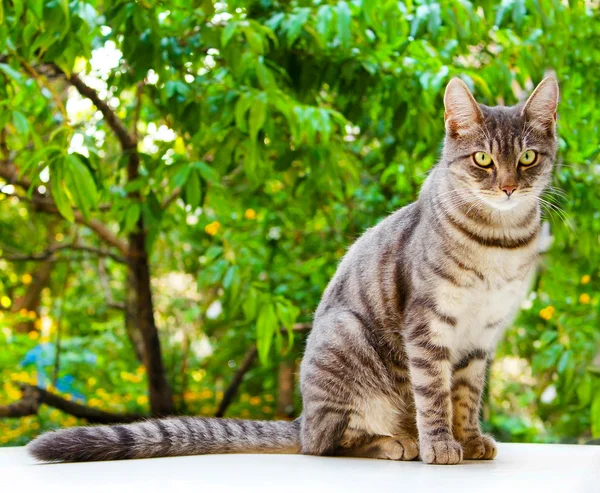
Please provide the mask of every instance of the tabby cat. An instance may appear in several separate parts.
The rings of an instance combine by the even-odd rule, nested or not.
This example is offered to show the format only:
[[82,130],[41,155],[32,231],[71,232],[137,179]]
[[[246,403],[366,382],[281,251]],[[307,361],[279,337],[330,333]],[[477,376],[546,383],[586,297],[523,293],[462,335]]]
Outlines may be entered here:
[[417,201],[393,213],[359,238],[343,258],[317,309],[300,371],[304,409],[301,417],[291,423],[179,417],[115,426],[81,427],[44,433],[29,445],[29,452],[41,461],[89,461],[216,453],[294,453],[366,457],[396,460],[420,459],[431,464],[456,464],[465,459],[494,459],[497,446],[492,438],[483,434],[479,426],[480,400],[487,367],[501,333],[511,321],[525,293],[536,262],[540,223],[540,195],[550,182],[557,145],[555,128],[558,88],[555,78],[544,78],[524,105],[489,107],[476,102],[466,85],[458,78],[450,80],[444,96],[446,136],[440,160],[426,180]]

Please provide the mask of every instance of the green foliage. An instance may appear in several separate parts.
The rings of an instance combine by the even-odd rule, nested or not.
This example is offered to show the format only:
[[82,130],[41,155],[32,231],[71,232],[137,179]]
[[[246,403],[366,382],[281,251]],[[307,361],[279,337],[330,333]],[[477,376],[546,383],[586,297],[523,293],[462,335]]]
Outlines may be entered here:
[[[4,254],[44,252],[50,244],[80,243],[108,249],[89,228],[78,224],[76,215],[102,222],[121,238],[135,229],[141,216],[147,230],[157,314],[167,368],[180,410],[212,414],[216,392],[221,392],[248,346],[256,340],[262,365],[250,373],[242,395],[274,394],[274,363],[281,357],[295,358],[304,344],[291,330],[296,321],[308,321],[345,248],[363,231],[393,210],[414,200],[429,168],[435,163],[443,133],[442,89],[451,76],[460,75],[484,104],[512,104],[550,69],[557,73],[561,86],[559,167],[547,209],[554,242],[543,258],[543,269],[525,308],[500,348],[492,376],[488,405],[489,427],[506,439],[541,440],[582,440],[600,434],[600,382],[597,363],[600,318],[598,266],[600,155],[597,67],[600,61],[600,10],[592,4],[551,0],[486,1],[296,0],[211,1],[19,0],[0,2],[0,118],[2,160],[9,157],[31,186],[19,199],[0,194],[0,246]],[[37,344],[54,342],[59,327],[74,354],[91,345],[108,366],[98,378],[100,363],[61,367],[61,374],[74,376],[73,388],[92,403],[91,373],[112,396],[142,396],[143,382],[124,382],[120,372],[134,373],[138,365],[126,335],[122,313],[109,307],[108,298],[125,303],[128,289],[125,266],[106,259],[107,287],[101,287],[99,260],[89,254],[61,250],[37,314],[10,313],[11,305],[28,290],[23,278],[36,265],[0,261],[1,323],[9,349],[2,357],[3,402],[16,398],[9,383],[25,353]],[[107,121],[64,80],[55,67],[68,76],[77,73],[107,101],[127,130],[139,136],[140,177],[127,181],[127,158]],[[65,221],[42,214],[27,204],[34,192],[52,200]],[[250,397],[231,408],[231,414],[270,417],[274,411],[250,407]],[[35,321],[32,340],[11,330],[25,315]],[[138,400],[131,398],[117,409],[139,411]],[[211,346],[212,354],[197,348],[200,340]],[[112,397],[100,398],[99,407],[110,407]],[[212,404],[195,399],[211,391]],[[42,417],[41,428],[60,421]],[[202,370],[198,381],[186,377]],[[64,259],[75,267],[69,276]]]

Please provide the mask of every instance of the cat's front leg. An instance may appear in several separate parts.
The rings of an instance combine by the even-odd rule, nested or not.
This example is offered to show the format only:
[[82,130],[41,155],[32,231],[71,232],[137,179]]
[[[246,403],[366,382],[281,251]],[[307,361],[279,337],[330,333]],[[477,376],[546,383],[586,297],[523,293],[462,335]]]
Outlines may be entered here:
[[462,461],[463,452],[460,444],[454,439],[452,431],[452,404],[451,397],[452,365],[449,358],[450,354],[448,347],[441,345],[438,333],[448,329],[435,321],[420,321],[408,327],[406,339],[406,349],[409,361],[412,388],[417,413],[417,425],[419,434],[420,456],[423,461],[430,464],[456,464]]
[[455,438],[463,445],[464,459],[478,459],[491,460],[496,456],[497,452],[496,442],[492,438],[482,434],[479,421],[481,396],[485,381],[487,362],[489,355],[485,350],[474,350],[467,354],[454,368],[452,384],[453,419],[453,431]]

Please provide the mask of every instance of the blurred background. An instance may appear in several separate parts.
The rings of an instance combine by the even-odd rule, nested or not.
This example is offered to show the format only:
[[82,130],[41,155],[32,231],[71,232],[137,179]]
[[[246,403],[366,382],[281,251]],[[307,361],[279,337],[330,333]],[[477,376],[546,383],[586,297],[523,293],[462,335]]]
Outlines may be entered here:
[[426,174],[436,161],[443,136],[443,89],[452,76],[461,76],[481,103],[517,104],[549,70],[557,75],[562,90],[558,124],[560,147],[553,187],[544,199],[545,243],[539,272],[518,317],[500,345],[485,396],[484,427],[503,441],[588,443],[600,437],[600,163],[600,80],[600,9],[598,2],[543,0],[466,1],[329,0],[137,0],[0,0],[0,446],[22,445],[44,430],[81,424],[119,422],[165,413],[289,420],[301,412],[296,373],[313,312],[344,251],[364,229],[415,199]]

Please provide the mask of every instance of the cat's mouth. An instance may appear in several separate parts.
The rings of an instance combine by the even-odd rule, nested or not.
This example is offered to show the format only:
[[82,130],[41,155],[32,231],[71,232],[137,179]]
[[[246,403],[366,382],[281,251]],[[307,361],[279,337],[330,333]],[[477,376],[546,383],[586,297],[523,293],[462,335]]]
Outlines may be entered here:
[[519,198],[514,196],[514,194],[509,197],[504,196],[498,196],[490,197],[480,193],[480,199],[484,202],[489,206],[497,210],[504,211],[511,210],[518,206],[520,202]]

